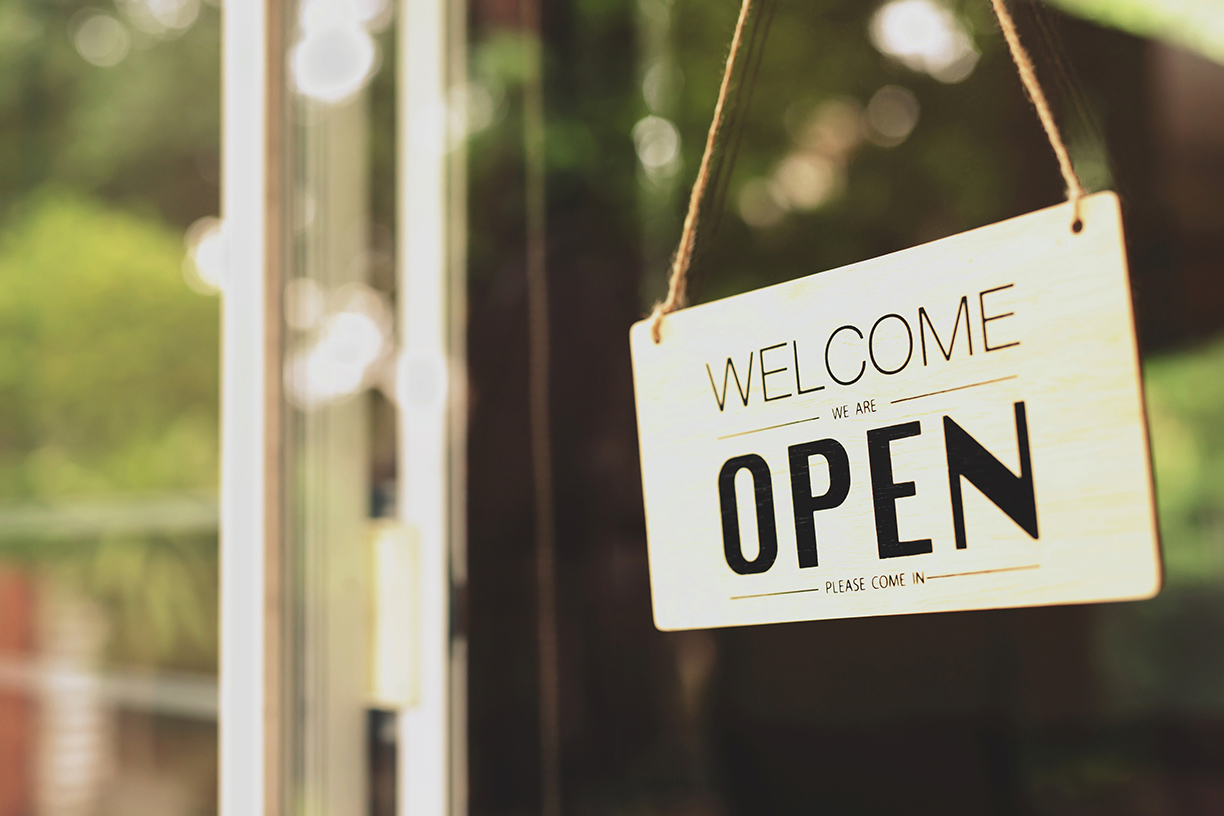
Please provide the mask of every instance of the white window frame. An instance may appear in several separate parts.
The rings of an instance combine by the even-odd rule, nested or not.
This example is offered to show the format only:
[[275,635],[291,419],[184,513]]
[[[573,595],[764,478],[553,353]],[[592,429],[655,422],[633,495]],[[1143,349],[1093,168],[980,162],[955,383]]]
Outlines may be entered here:
[[[282,596],[282,367],[280,290],[284,268],[285,180],[280,172],[285,146],[285,12],[291,0],[229,0],[223,7],[223,137],[222,210],[229,255],[222,307],[221,624],[220,687],[220,816],[287,816],[291,809],[284,778],[282,646],[285,630]],[[463,385],[464,288],[463,161],[449,143],[446,108],[455,96],[447,92],[463,77],[463,4],[449,0],[401,0],[398,10],[399,96],[398,257],[400,364],[399,516],[416,531],[418,542],[416,700],[399,713],[397,813],[401,816],[449,816],[466,811],[465,647],[451,631],[451,585],[464,579],[462,472],[465,415]]]

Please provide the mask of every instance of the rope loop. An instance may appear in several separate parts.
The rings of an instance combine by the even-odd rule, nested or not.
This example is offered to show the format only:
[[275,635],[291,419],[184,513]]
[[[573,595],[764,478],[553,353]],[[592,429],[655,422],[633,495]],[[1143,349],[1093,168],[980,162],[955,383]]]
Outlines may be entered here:
[[[745,23],[755,0],[743,0],[726,63],[717,101],[698,172],[691,194],[678,248],[672,263],[667,296],[654,307],[651,317],[651,335],[655,344],[660,344],[662,324],[665,316],[685,306],[687,285],[695,237],[698,227],[702,202],[710,177],[710,164],[723,122],[725,104],[736,61],[742,44]],[[1015,24],[1003,0],[990,0],[1022,82],[1054,152],[1066,186],[1066,195],[1072,207],[1071,231],[1077,234],[1083,230],[1081,202],[1086,193],[1075,170],[1058,126],[1038,79],[1030,56],[1020,41]]]
[[1057,159],[1067,190],[1066,195],[1074,210],[1071,228],[1074,233],[1081,233],[1083,226],[1081,200],[1086,194],[1072,164],[1069,153],[1045,95],[1038,80],[1034,66],[1029,54],[1020,41],[1014,21],[1003,0],[991,0],[993,9],[998,20],[1021,80],[1031,101],[1037,112],[1040,121]]

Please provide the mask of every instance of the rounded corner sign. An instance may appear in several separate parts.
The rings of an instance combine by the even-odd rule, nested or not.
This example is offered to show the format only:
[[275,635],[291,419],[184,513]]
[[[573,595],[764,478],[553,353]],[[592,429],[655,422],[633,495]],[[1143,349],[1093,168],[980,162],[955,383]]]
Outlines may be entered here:
[[663,630],[880,615],[1137,599],[1157,594],[1161,573],[1142,392],[1118,201],[1106,192],[1082,200],[1083,229],[1073,233],[1069,205],[1057,206],[901,252],[667,315],[657,345],[645,320],[632,327],[631,338],[655,622]]

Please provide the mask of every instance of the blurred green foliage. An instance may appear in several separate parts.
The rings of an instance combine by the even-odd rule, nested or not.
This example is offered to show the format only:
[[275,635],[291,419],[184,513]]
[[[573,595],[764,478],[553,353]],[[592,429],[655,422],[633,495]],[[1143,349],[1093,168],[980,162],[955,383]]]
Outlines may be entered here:
[[[100,499],[125,493],[154,494],[186,490],[215,492],[218,469],[218,300],[195,295],[182,281],[183,242],[178,232],[153,217],[134,215],[62,189],[35,193],[13,212],[0,235],[0,494],[11,508],[25,501]],[[121,661],[207,668],[215,664],[217,572],[215,535],[104,535],[86,540],[22,539],[0,541],[0,558],[15,559],[103,600],[113,615],[112,655]]]
[[1167,582],[1172,588],[1224,582],[1224,375],[1224,341],[1204,347],[1149,359],[1144,368],[1147,403]]
[[[133,4],[79,0],[5,0],[0,3],[0,214],[50,181],[98,194],[130,210],[155,211],[170,222],[185,227],[197,218],[217,212],[220,115],[220,11],[204,2],[194,23],[185,32],[146,33],[123,11]],[[104,67],[90,64],[78,52],[72,39],[82,20],[90,14],[105,14],[119,21],[131,42],[119,64]]]
[[[184,227],[218,210],[220,118],[220,16],[217,7],[204,2],[189,28],[155,30],[137,20],[138,3],[76,0],[3,0],[0,4],[0,513],[34,507],[61,509],[123,496],[158,498],[188,492],[206,504],[215,503],[218,472],[219,301],[192,292],[183,282]],[[102,602],[110,617],[112,661],[211,670],[216,665],[218,572],[216,533],[139,532],[139,519],[117,531],[70,537],[54,534],[0,538],[0,561],[22,565],[41,580],[69,583]],[[89,15],[104,15],[118,24],[126,44],[116,65],[90,64],[74,39]]]
[[1140,36],[1148,36],[1197,51],[1209,58],[1224,64],[1224,5],[1215,0],[1180,0],[1173,2],[1166,0],[1048,0],[1053,5],[1103,25],[1114,26]]
[[1160,596],[1144,603],[1102,606],[1099,611],[1096,650],[1105,681],[1112,712],[1224,713],[1224,651],[1217,646],[1224,634],[1224,598],[1219,590],[1224,582],[1224,380],[1224,340],[1147,359],[1143,367],[1165,578]]
[[62,192],[42,192],[28,199],[0,235],[0,418],[0,495],[16,498],[215,487],[217,469],[218,301],[193,294],[182,281],[183,243],[177,233],[155,219],[143,218]]
[[113,663],[205,672],[216,672],[219,641],[219,568],[215,533],[206,536],[104,537],[80,553],[81,557],[53,562],[52,579],[76,585],[101,602],[111,615],[111,637],[107,654]]

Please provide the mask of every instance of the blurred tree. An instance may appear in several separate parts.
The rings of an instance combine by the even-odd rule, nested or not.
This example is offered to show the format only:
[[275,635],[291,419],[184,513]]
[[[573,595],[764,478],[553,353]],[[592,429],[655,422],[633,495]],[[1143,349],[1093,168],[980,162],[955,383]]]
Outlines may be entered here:
[[[220,79],[220,12],[211,5],[194,0],[178,4],[152,4],[139,0],[93,3],[82,0],[6,0],[0,4],[0,214],[49,181],[92,191],[134,210],[154,209],[170,222],[184,227],[202,215],[215,214],[218,206]],[[178,9],[176,17],[156,17],[151,8]]]
[[[26,198],[12,213],[0,237],[0,496],[25,502],[110,497],[126,492],[215,491],[218,468],[218,303],[191,292],[181,280],[182,242],[176,231],[154,217],[133,215],[65,190],[42,190]],[[114,647],[125,662],[164,662],[208,668],[215,660],[216,559],[215,534],[163,535],[136,532],[87,538],[16,538],[0,542],[0,557],[48,566],[114,606],[119,618]]]
[[0,448],[0,494],[12,497],[42,497],[125,491],[216,487],[217,461],[218,301],[193,294],[181,281],[182,242],[175,232],[155,220],[123,213],[68,193],[48,190],[28,199],[0,236]]

